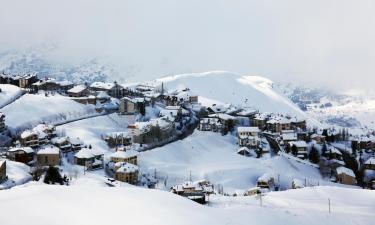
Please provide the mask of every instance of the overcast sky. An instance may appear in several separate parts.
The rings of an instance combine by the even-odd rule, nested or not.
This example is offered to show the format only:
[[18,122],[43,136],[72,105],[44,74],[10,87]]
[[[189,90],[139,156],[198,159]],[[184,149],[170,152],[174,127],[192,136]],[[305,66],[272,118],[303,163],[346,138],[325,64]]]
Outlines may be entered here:
[[375,81],[375,1],[369,0],[352,1],[338,0],[272,0],[117,0],[0,0],[0,50],[21,49],[51,41],[59,44],[59,51],[53,55],[53,60],[69,62],[98,57],[115,64],[124,72],[124,76],[131,76],[137,79],[154,78],[162,75],[215,70],[224,70],[251,75],[262,75],[278,81],[315,82],[319,84],[327,83],[332,86],[347,88],[372,88]]

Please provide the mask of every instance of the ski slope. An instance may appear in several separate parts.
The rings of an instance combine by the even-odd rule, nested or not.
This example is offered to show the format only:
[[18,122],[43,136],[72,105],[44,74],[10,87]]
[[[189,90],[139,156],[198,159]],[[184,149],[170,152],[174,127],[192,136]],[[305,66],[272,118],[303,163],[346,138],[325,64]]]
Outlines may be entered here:
[[[200,205],[181,197],[168,192],[132,187],[121,187],[117,188],[81,186],[51,186],[39,184],[23,186],[0,192],[0,212],[4,215],[1,219],[1,224],[12,225],[37,224],[42,225],[76,225],[89,224],[93,225],[114,224],[159,225],[205,225],[209,224],[224,225],[246,225],[250,224],[269,225],[279,224],[300,225],[317,225],[323,223],[329,225],[333,224],[354,225],[372,225],[375,218],[374,212],[375,192],[370,191],[328,187],[309,188],[269,194],[263,198],[263,206],[259,206],[259,200],[254,197],[212,197],[211,207]],[[332,212],[328,213],[327,197],[331,198],[332,206]],[[18,217],[13,216],[15,211],[22,212],[22,216]]]
[[295,178],[302,180],[306,179],[308,184],[315,185],[324,183],[334,185],[323,180],[317,168],[290,160],[280,156],[272,157],[266,156],[258,159],[256,158],[245,157],[237,154],[238,146],[235,142],[235,137],[230,135],[224,136],[218,133],[195,131],[192,135],[183,140],[172,143],[165,146],[141,153],[139,156],[139,162],[142,172],[152,174],[156,171],[158,177],[167,178],[167,188],[175,184],[190,179],[190,172],[193,180],[206,179],[217,185],[220,184],[224,187],[224,192],[233,193],[237,190],[245,190],[256,185],[257,179],[265,173],[272,174],[276,180],[280,177],[280,184],[283,189],[290,188],[292,180]]

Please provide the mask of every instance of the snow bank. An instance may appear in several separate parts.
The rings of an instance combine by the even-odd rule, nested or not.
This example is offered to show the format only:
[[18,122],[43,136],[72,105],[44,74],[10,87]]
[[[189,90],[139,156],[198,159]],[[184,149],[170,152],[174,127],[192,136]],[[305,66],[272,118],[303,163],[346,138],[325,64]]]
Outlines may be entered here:
[[8,178],[8,180],[3,183],[0,184],[0,190],[2,189],[6,189],[12,187],[16,185],[24,184],[32,179],[31,175],[29,174],[30,170],[30,167],[22,163],[21,163],[8,160],[6,162],[6,171]]

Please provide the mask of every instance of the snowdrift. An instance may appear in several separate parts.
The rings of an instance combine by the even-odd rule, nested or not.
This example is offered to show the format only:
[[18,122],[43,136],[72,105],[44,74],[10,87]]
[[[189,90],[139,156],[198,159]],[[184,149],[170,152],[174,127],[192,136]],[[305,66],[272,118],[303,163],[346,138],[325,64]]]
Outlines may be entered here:
[[[212,207],[203,206],[173,194],[161,191],[129,187],[112,188],[106,187],[76,187],[37,185],[33,185],[25,187],[19,187],[0,192],[0,212],[4,215],[1,219],[1,224],[14,225],[34,224],[45,225],[76,225],[89,224],[93,225],[114,224],[155,225],[205,225],[210,224],[225,225],[260,224],[258,225],[279,224],[300,225],[321,224],[323,220],[325,224],[359,224],[363,225],[372,224],[374,220],[374,209],[375,193],[371,191],[326,187],[309,188],[284,192],[273,193],[264,197],[264,205],[260,207],[258,198],[250,197],[242,197],[234,198],[220,197],[212,199]],[[332,212],[329,214],[327,209],[327,196],[332,199]],[[11,216],[16,212],[22,212],[22,217]]]

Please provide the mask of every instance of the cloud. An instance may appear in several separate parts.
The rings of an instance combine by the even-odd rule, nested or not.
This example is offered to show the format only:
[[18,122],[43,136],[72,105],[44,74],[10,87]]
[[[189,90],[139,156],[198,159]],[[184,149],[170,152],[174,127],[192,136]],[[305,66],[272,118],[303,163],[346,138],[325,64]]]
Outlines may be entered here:
[[302,1],[298,0],[184,0],[105,0],[32,0],[0,0],[0,50],[21,49],[51,40],[59,44],[59,51],[53,55],[54,60],[67,62],[97,57],[107,60],[118,66],[124,77],[131,79],[147,79],[169,74],[218,70],[226,70],[246,74],[262,75],[278,81],[307,82],[338,88],[371,89],[375,78],[374,74],[375,70],[375,32],[373,28],[375,24],[375,2],[368,0],[359,1],[331,0]]

